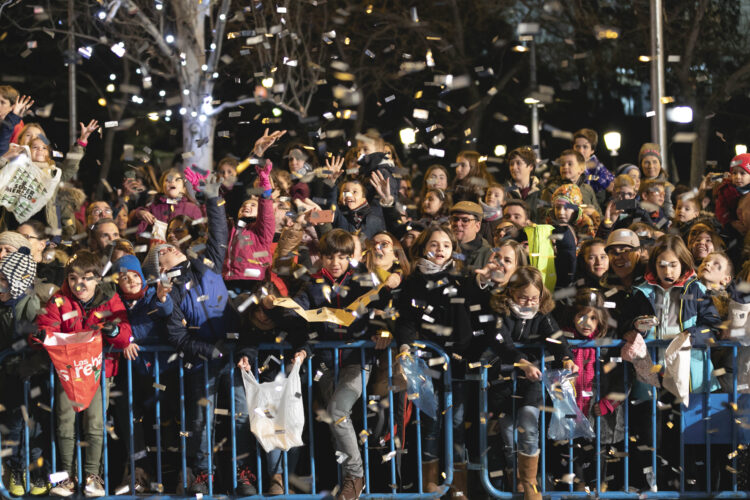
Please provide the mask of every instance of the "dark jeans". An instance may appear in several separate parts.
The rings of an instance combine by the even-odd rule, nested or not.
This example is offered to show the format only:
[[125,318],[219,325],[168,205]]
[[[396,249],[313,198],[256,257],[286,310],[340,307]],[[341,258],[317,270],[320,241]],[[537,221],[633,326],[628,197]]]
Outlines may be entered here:
[[[443,407],[443,386],[442,379],[433,379],[435,395],[439,402],[438,406],[437,419],[433,420],[425,414],[421,414],[422,450],[422,462],[438,460],[443,454],[440,449],[441,417],[441,411]],[[464,418],[465,398],[469,388],[468,383],[454,380],[452,386],[453,396],[453,416],[452,420],[453,430],[453,463],[466,463],[465,440],[465,429]]]
[[[187,455],[195,472],[208,470],[209,428],[212,436],[211,442],[213,446],[214,416],[219,388],[229,391],[230,386],[234,388],[235,420],[237,464],[239,468],[249,455],[251,439],[245,392],[239,368],[235,367],[234,379],[230,380],[230,366],[228,362],[222,361],[210,363],[208,371],[207,388],[203,365],[185,376],[186,407],[187,413],[187,429],[190,434],[188,440]],[[212,463],[215,468],[216,460],[215,455]]]

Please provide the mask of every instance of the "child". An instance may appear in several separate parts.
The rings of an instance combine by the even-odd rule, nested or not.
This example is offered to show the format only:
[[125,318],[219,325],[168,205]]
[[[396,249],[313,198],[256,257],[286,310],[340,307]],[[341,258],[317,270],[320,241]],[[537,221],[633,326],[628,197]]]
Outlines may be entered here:
[[642,201],[651,205],[643,205],[647,210],[650,222],[656,227],[661,230],[665,230],[670,226],[670,222],[663,207],[665,204],[666,182],[660,179],[646,179],[641,183],[640,194]]
[[176,215],[183,214],[195,220],[202,218],[203,214],[202,210],[188,194],[185,175],[177,169],[173,168],[166,171],[160,179],[161,193],[158,197],[145,207],[133,210],[130,215],[129,225],[134,225],[135,220],[140,220],[136,234],[141,234],[156,221],[167,222]]
[[265,278],[267,266],[272,262],[272,251],[271,247],[276,229],[273,202],[271,198],[271,185],[269,177],[272,166],[269,161],[263,168],[257,168],[260,188],[263,192],[260,199],[256,201],[257,207],[254,214],[250,211],[246,211],[244,203],[238,214],[238,219],[230,234],[229,245],[222,273],[228,287],[237,290],[251,291],[257,284]]
[[747,228],[738,220],[737,208],[741,197],[750,192],[750,153],[745,153],[734,157],[730,164],[730,177],[725,179],[719,187],[716,199],[715,210],[716,218],[735,243],[741,243]]
[[454,202],[465,201],[471,201],[477,203],[481,198],[486,186],[493,181],[492,177],[487,173],[485,165],[478,152],[467,150],[459,153],[456,159],[456,173],[452,185],[452,197]]
[[591,288],[601,288],[600,282],[609,270],[609,258],[606,251],[606,241],[599,238],[594,238],[583,242],[580,247],[576,269],[576,278],[583,281],[583,286]]
[[[576,403],[581,410],[592,422],[592,428],[595,415],[600,417],[601,445],[614,444],[623,440],[622,421],[622,408],[618,402],[605,398],[611,392],[623,392],[623,365],[619,362],[616,367],[600,376],[598,393],[596,389],[595,378],[597,351],[593,348],[573,348],[573,361],[580,369],[575,381]],[[610,317],[604,306],[604,299],[599,291],[592,289],[580,289],[576,296],[573,309],[564,322],[563,330],[578,340],[614,339],[613,329],[608,328]],[[575,476],[581,482],[576,482],[576,490],[580,491],[596,477],[595,466],[596,462],[595,453],[599,451],[592,447],[588,453],[585,446],[576,452],[574,466]],[[620,356],[618,348],[600,348],[599,359],[609,359]],[[606,478],[606,460],[604,455],[601,460],[602,472],[601,477]],[[618,429],[618,416],[621,424]]]
[[599,161],[594,152],[598,142],[598,136],[597,132],[591,129],[585,128],[575,132],[573,138],[573,149],[582,155],[586,163],[585,182],[591,186],[596,194],[603,200],[605,191],[612,190],[610,186],[614,178],[613,174]]
[[381,207],[377,205],[372,206],[367,202],[365,186],[360,180],[349,180],[342,183],[338,206],[334,214],[333,227],[351,232],[356,231],[362,231],[369,239],[375,234],[386,229]]
[[[421,232],[411,249],[412,260],[416,263],[414,270],[404,282],[397,309],[400,313],[396,327],[396,336],[401,353],[409,353],[411,343],[420,338],[436,343],[455,356],[451,361],[454,376],[458,377],[463,369],[461,360],[467,353],[472,340],[472,328],[468,308],[462,303],[454,302],[453,298],[462,296],[461,283],[455,276],[453,255],[460,251],[456,238],[444,227],[434,224]],[[468,492],[465,447],[464,404],[467,387],[454,380],[453,391],[453,425],[454,473],[450,493],[451,498],[466,499]],[[421,421],[422,429],[422,463],[423,491],[431,493],[438,490],[440,447],[440,427],[437,422],[424,414]],[[439,380],[434,380],[436,397],[441,402],[442,387]],[[457,291],[449,292],[453,286]]]
[[[9,471],[7,489],[12,496],[23,496],[25,492],[25,448],[22,443],[25,421],[29,423],[30,451],[29,461],[32,466],[41,458],[43,446],[42,441],[42,425],[49,419],[39,414],[36,405],[26,408],[31,414],[26,421],[20,407],[24,404],[22,387],[24,383],[24,372],[35,374],[48,366],[49,360],[39,352],[28,356],[12,356],[4,359],[0,375],[0,384],[4,389],[0,396],[0,402],[5,409],[2,420],[4,427],[3,442],[10,452],[3,464]],[[35,320],[41,308],[39,298],[33,293],[36,265],[28,247],[22,247],[0,259],[0,351],[15,348],[14,344],[36,329]],[[31,472],[29,493],[35,496],[47,494],[50,488],[45,476],[45,467],[35,467]],[[29,381],[32,387],[47,388],[49,376],[42,374],[34,377]]]
[[586,163],[582,155],[578,152],[572,149],[567,149],[562,152],[557,160],[560,172],[558,177],[551,180],[543,190],[541,197],[544,201],[551,202],[552,195],[557,188],[563,184],[571,183],[579,187],[581,192],[585,211],[589,212],[594,211],[601,214],[601,209],[595,193],[592,187],[588,183],[586,185],[584,172],[586,168]]
[[[210,182],[203,187],[209,230],[205,249],[201,255],[190,258],[172,244],[159,244],[151,248],[143,263],[143,270],[147,279],[153,279],[167,273],[175,284],[170,293],[175,306],[167,324],[168,342],[184,354],[184,359],[194,366],[185,376],[185,396],[189,433],[187,453],[191,468],[191,478],[183,478],[180,485],[187,483],[192,494],[207,494],[214,473],[209,470],[208,450],[212,442],[206,431],[214,425],[213,411],[206,417],[206,408],[200,401],[207,400],[211,408],[215,408],[219,389],[233,383],[235,408],[246,408],[245,394],[240,372],[235,372],[233,381],[229,375],[229,365],[222,357],[227,333],[239,333],[239,319],[229,300],[229,293],[221,275],[227,251],[228,233],[224,203],[218,195],[221,184]],[[237,494],[245,496],[255,494],[254,475],[246,464],[251,439],[247,432],[248,416],[241,412],[234,420],[237,439]],[[208,391],[205,389],[203,362],[208,363]]]
[[[116,349],[128,348],[132,332],[125,308],[120,298],[112,288],[100,285],[102,269],[100,257],[89,251],[83,250],[78,252],[68,261],[65,271],[65,281],[61,289],[47,303],[45,312],[38,317],[38,324],[43,338],[52,332],[73,333],[94,329],[99,330],[105,343]],[[87,497],[96,497],[105,495],[103,480],[100,475],[104,427],[101,388],[100,384],[89,407],[83,410],[83,421],[82,438],[89,444],[85,449],[84,474],[84,492]],[[76,413],[58,379],[55,389],[56,438],[60,461],[57,469],[68,473],[68,477],[57,484],[49,493],[55,496],[72,496],[76,490],[73,462],[75,451],[75,421]],[[105,355],[105,375],[109,380],[117,374],[119,353]],[[105,403],[108,404],[108,396],[104,395]]]
[[[343,350],[340,354],[340,366],[338,372],[338,383],[334,386],[333,352],[327,351],[317,352],[316,361],[323,365],[323,374],[319,381],[322,395],[332,421],[331,428],[334,438],[336,449],[347,457],[342,464],[344,471],[344,480],[337,496],[337,500],[352,500],[359,497],[365,486],[363,463],[359,448],[357,436],[350,418],[352,408],[361,395],[362,387],[369,380],[371,357],[370,353],[364,372],[365,381],[363,383],[359,350]],[[353,279],[354,270],[350,268],[350,260],[355,252],[355,243],[352,235],[341,229],[334,229],[324,234],[320,241],[320,250],[322,267],[319,272],[312,275],[313,280],[294,296],[294,301],[307,311],[325,307],[344,308],[369,290]],[[316,340],[352,340],[362,335],[367,329],[368,317],[364,314],[345,329],[334,323],[320,322],[308,324],[292,310],[273,307],[274,296],[268,295],[263,298],[263,306],[270,311],[271,317],[276,324],[282,325],[289,331],[300,331],[313,326]],[[296,354],[302,361],[309,354],[308,345]]]
[[681,194],[677,199],[674,219],[675,227],[679,230],[683,240],[687,240],[687,238],[691,229],[698,219],[700,215],[700,202],[698,197],[691,192]]
[[589,216],[585,215],[581,206],[583,203],[581,191],[575,184],[564,184],[556,189],[551,198],[553,210],[549,223],[555,225],[567,224],[575,228],[577,234],[581,236],[586,236],[593,237],[596,232],[593,222]]
[[[514,427],[518,426],[518,472],[525,500],[541,500],[542,496],[536,480],[539,457],[539,409],[543,404],[542,374],[538,366],[543,361],[538,348],[517,349],[512,345],[517,342],[528,344],[544,344],[547,348],[545,352],[554,356],[556,364],[577,373],[578,368],[573,361],[573,355],[564,337],[557,338],[555,342],[546,342],[560,329],[551,314],[555,304],[550,293],[544,286],[541,271],[532,267],[520,267],[514,273],[504,291],[491,299],[490,305],[501,317],[498,334],[490,343],[494,355],[499,357],[499,363],[519,367],[525,378],[518,378],[515,387],[509,378],[498,377],[500,371],[496,369],[493,378],[500,381],[490,389],[490,411],[499,418],[499,424],[505,452],[506,468],[512,469],[514,446]],[[517,410],[515,416],[508,411],[508,403],[511,397],[516,397]]]
[[506,191],[510,198],[523,200],[527,203],[532,220],[536,221],[538,218],[537,207],[541,192],[541,184],[538,178],[532,175],[536,166],[537,158],[536,154],[531,147],[526,146],[515,149],[508,154],[507,159],[511,179],[506,185]]
[[[133,334],[130,347],[125,353],[125,358],[135,362],[132,374],[132,388],[145,388],[153,386],[154,365],[155,353],[139,354],[140,346],[151,344],[167,344],[166,322],[172,313],[173,302],[169,292],[171,287],[158,280],[155,286],[148,286],[137,258],[133,255],[126,255],[119,258],[112,266],[113,272],[117,274],[118,292],[126,307],[128,319]],[[134,399],[134,433],[135,449],[127,451],[137,454],[146,450],[144,435],[143,416],[145,404],[143,399]],[[150,489],[150,484],[145,479],[145,474],[139,466],[136,470],[136,493],[142,493]],[[115,406],[119,423],[128,422],[127,401],[121,398]],[[160,376],[168,367],[168,356],[160,356]],[[118,377],[118,387],[123,388],[128,387],[125,377]],[[122,485],[130,488],[130,479],[125,475]],[[168,413],[170,409],[168,405],[164,405],[162,411]],[[163,377],[159,382],[166,385]]]
[[[626,303],[618,327],[627,341],[631,342],[635,336],[634,319],[640,316],[656,316],[657,325],[645,335],[645,339],[671,339],[683,331],[690,333],[692,345],[701,345],[713,336],[710,328],[717,328],[721,320],[713,304],[708,298],[705,285],[699,281],[695,273],[692,255],[679,236],[668,234],[659,238],[650,255],[644,282],[635,286],[636,291],[632,300]],[[713,370],[704,350],[692,350],[690,366],[690,392],[708,392],[719,387],[715,377],[711,377],[707,385],[704,379],[704,365],[709,362],[708,373]],[[642,437],[650,435],[651,407],[647,405],[635,405],[631,413],[632,435]],[[648,385],[635,381],[631,397],[634,401],[650,399]],[[675,439],[679,426],[669,430],[666,425],[662,431],[662,443]],[[673,478],[674,472],[668,467],[663,467],[655,474],[667,485],[667,478]],[[650,463],[651,452],[637,456],[634,462]],[[671,464],[677,460],[676,453],[669,453],[670,448],[664,448],[662,453],[671,455],[665,458]],[[661,426],[663,413],[659,411],[656,424]],[[659,358],[663,357],[663,350],[659,350]],[[663,364],[660,358],[653,362]]]
[[501,211],[505,203],[505,190],[503,186],[499,183],[493,182],[488,187],[485,193],[484,203],[490,208],[497,209]]

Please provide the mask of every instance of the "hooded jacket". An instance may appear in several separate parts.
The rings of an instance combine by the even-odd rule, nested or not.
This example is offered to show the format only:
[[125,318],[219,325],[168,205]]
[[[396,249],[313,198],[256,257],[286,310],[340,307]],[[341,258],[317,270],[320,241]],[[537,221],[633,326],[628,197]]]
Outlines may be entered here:
[[[241,227],[238,222],[231,230],[228,249],[222,272],[225,280],[264,280],[266,273],[266,268],[271,265],[273,255],[272,246],[275,230],[275,220],[273,203],[272,199],[260,198],[259,203],[257,220],[251,224]],[[258,276],[254,276],[254,269],[258,272]]]
[[351,210],[343,206],[336,210],[335,209],[333,227],[343,229],[349,232],[355,232],[360,231],[370,238],[379,232],[386,230],[382,210],[379,205],[372,206],[367,203],[357,209]]
[[[86,307],[73,295],[66,280],[61,288],[46,304],[44,313],[39,315],[37,319],[37,326],[48,335],[53,332],[70,333],[92,330],[99,330],[103,324],[108,323],[116,324],[119,330],[115,337],[103,336],[103,342],[117,349],[123,349],[129,345],[132,332],[125,307],[119,296],[111,286],[97,285],[92,299]],[[118,368],[119,353],[105,353],[105,371],[106,377],[111,377],[117,374]]]
[[229,300],[227,288],[220,272],[225,259],[228,237],[224,204],[220,197],[216,197],[206,201],[206,209],[208,217],[208,238],[205,250],[198,258],[190,258],[167,272],[167,274],[180,273],[173,276],[174,285],[170,294],[175,306],[167,324],[168,340],[178,350],[184,352],[188,359],[194,359],[200,356],[209,358],[217,342],[226,339],[226,333],[238,333],[238,315]]

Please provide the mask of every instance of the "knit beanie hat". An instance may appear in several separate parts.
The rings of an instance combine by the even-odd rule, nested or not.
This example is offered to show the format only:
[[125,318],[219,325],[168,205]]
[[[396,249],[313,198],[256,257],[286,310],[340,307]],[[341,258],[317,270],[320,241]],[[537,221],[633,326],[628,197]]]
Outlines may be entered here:
[[583,202],[582,194],[580,189],[576,184],[571,183],[567,184],[564,184],[558,187],[554,192],[552,198],[552,206],[561,201],[564,202],[567,207],[576,210],[576,220],[581,217],[582,211],[581,206]]
[[658,144],[652,143],[644,143],[641,148],[639,154],[639,159],[638,163],[640,165],[645,157],[650,155],[656,157],[661,165],[662,161],[660,147]]
[[736,167],[740,167],[748,173],[750,173],[750,153],[746,153],[735,156],[730,163],[730,171]]
[[126,272],[130,271],[138,273],[142,281],[142,286],[146,288],[146,281],[140,263],[136,257],[132,255],[125,255],[113,263],[112,268],[115,273]]
[[164,243],[162,244],[157,244],[152,246],[142,264],[142,275],[144,275],[150,279],[154,279],[159,277],[159,251],[165,248],[173,246],[169,244]]
[[0,271],[7,280],[10,287],[11,298],[16,299],[20,297],[32,286],[36,276],[36,264],[30,254],[30,249],[26,246],[20,246],[18,250],[7,255],[0,261]]
[[28,247],[29,241],[25,236],[17,232],[13,231],[5,231],[0,234],[0,245],[8,245],[13,247],[18,250],[22,247]]
[[626,163],[619,166],[616,171],[616,175],[621,175],[628,174],[630,171],[635,170],[640,172],[640,168],[637,166],[633,164],[629,163]]

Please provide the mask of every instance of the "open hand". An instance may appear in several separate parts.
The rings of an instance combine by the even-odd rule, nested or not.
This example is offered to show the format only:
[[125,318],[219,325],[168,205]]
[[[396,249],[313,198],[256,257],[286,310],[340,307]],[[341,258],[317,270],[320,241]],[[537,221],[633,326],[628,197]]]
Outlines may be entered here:
[[131,342],[128,346],[123,349],[123,354],[126,359],[132,361],[138,357],[140,348],[137,344]]
[[35,103],[29,96],[19,96],[14,104],[12,108],[12,112],[18,116],[23,117],[31,106]]
[[394,202],[390,189],[390,178],[386,178],[382,173],[376,170],[371,175],[370,183],[375,189],[383,205],[390,205]]
[[263,135],[256,142],[253,148],[253,152],[257,157],[262,157],[267,149],[271,146],[281,137],[286,133],[286,130],[278,131],[269,134],[269,130],[270,129],[266,128]]
[[81,132],[79,138],[79,142],[87,143],[90,135],[94,132],[99,129],[99,125],[97,120],[93,119],[86,125],[81,122],[79,124],[81,128]]

